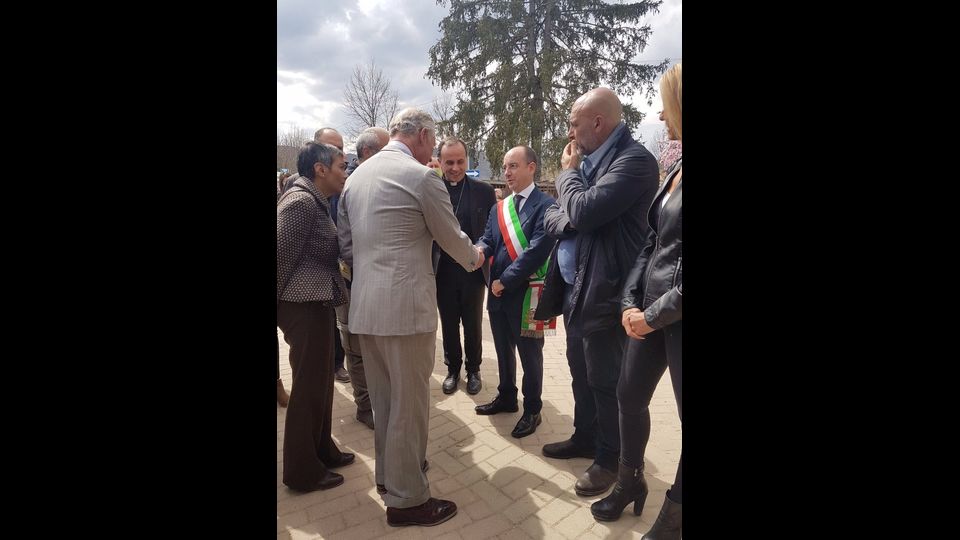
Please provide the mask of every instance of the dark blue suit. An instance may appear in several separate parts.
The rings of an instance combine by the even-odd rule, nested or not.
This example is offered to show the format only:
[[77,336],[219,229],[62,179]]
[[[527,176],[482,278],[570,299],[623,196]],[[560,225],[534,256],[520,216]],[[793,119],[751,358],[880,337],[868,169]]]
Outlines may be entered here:
[[524,414],[538,414],[542,409],[543,338],[520,337],[520,329],[523,303],[529,278],[548,258],[555,241],[546,236],[544,228],[544,214],[547,208],[554,203],[554,199],[535,188],[518,213],[520,224],[529,245],[528,249],[522,252],[515,261],[511,260],[500,231],[496,205],[491,209],[484,232],[477,245],[483,248],[486,256],[494,258],[490,270],[490,284],[499,279],[505,288],[500,297],[494,296],[488,287],[487,305],[498,361],[500,383],[498,387],[499,399],[509,406],[517,402],[515,349],[519,351],[524,373],[522,384]]

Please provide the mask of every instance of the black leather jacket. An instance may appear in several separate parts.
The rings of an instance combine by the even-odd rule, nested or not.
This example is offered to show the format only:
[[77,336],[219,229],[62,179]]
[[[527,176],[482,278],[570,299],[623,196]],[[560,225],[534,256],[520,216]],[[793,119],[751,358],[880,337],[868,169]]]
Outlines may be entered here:
[[660,329],[682,319],[682,179],[660,211],[658,222],[652,222],[653,208],[659,207],[670,181],[683,165],[679,159],[677,164],[662,185],[653,202],[647,217],[650,227],[645,244],[626,279],[621,302],[621,311],[635,307],[643,310],[646,322],[654,329]]

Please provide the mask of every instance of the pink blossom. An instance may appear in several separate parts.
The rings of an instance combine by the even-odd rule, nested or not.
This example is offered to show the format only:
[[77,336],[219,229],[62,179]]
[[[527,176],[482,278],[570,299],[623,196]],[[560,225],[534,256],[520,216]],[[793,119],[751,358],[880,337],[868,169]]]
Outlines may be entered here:
[[658,160],[661,170],[666,172],[682,155],[682,142],[678,140],[660,140],[658,141],[660,152]]

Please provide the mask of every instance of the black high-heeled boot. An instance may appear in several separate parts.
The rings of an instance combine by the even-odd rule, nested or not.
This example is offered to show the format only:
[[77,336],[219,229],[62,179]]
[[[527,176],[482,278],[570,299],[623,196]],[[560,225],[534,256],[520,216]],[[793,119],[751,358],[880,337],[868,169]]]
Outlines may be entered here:
[[682,531],[682,504],[672,501],[669,497],[669,490],[657,519],[650,531],[643,535],[641,540],[680,540]]
[[619,464],[617,481],[610,495],[592,504],[590,510],[597,521],[613,521],[618,520],[625,508],[630,502],[634,502],[634,515],[640,516],[649,489],[643,476],[643,466],[637,468],[624,464],[622,459]]

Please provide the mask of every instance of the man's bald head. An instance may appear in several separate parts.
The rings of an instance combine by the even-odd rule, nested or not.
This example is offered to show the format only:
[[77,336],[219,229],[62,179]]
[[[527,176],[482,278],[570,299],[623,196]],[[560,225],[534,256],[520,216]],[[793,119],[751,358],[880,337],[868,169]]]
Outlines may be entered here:
[[622,119],[622,105],[617,95],[608,88],[600,87],[591,90],[579,97],[574,103],[571,110],[568,136],[571,140],[575,140],[580,148],[581,153],[586,154],[592,153],[604,143]]
[[622,105],[617,95],[610,88],[600,87],[591,90],[579,97],[574,104],[574,108],[581,107],[600,115],[609,120],[615,123],[619,122],[622,116]]
[[314,142],[321,143],[330,144],[343,151],[343,139],[340,133],[335,128],[324,127],[316,131],[314,137]]

